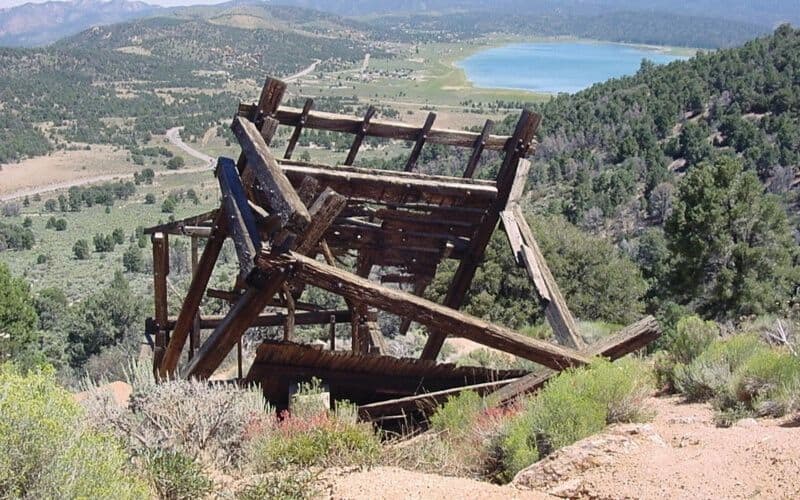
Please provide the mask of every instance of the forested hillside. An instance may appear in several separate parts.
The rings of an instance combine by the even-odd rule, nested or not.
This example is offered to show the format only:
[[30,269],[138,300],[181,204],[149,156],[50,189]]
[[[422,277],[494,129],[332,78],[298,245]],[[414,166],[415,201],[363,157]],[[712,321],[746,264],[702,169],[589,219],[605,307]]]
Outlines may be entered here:
[[[198,20],[155,18],[124,24],[94,28],[46,48],[38,49],[0,49],[0,102],[14,104],[0,107],[0,164],[44,153],[64,142],[111,143],[126,146],[136,145],[171,126],[187,126],[190,132],[202,131],[221,116],[226,116],[238,98],[225,89],[233,79],[261,79],[265,74],[288,75],[307,66],[317,58],[333,64],[360,61],[368,49],[364,43],[349,39],[346,33],[338,37],[270,29],[244,29]],[[36,123],[52,122],[46,133]],[[107,120],[120,117],[125,118],[122,124]]]

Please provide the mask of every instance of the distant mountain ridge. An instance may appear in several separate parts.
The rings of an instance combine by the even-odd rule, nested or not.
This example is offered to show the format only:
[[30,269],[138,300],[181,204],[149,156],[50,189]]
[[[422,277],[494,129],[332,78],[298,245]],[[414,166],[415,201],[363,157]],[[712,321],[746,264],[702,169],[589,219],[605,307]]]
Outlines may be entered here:
[[18,6],[0,10],[0,46],[41,46],[83,30],[92,26],[110,24],[129,20],[156,13],[163,8],[135,0],[72,0],[70,1],[51,1],[43,3],[28,3]]

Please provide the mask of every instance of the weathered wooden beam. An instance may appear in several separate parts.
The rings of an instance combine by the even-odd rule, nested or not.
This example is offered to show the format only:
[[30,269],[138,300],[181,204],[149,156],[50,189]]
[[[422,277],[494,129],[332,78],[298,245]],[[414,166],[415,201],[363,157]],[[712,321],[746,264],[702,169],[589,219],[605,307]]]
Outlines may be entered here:
[[275,78],[267,77],[261,92],[258,103],[256,107],[256,111],[271,117],[275,114],[286,91],[287,87],[287,83]]
[[466,167],[463,177],[466,178],[470,178],[474,177],[478,165],[482,154],[488,143],[494,124],[493,120],[487,120],[484,125],[482,131],[475,141],[473,147],[473,151]]
[[344,164],[349,166],[353,164],[363,141],[366,136],[370,126],[370,121],[376,112],[376,108],[370,105],[366,111],[361,123],[361,125],[357,132]]
[[[316,111],[311,111],[308,115],[305,127],[346,133],[357,134],[361,128],[363,120],[357,117],[332,113]],[[415,141],[420,131],[420,127],[400,122],[373,120],[366,136],[409,141]],[[471,148],[475,146],[476,142],[480,137],[479,133],[466,131],[432,128],[429,133],[427,143]],[[302,109],[282,106],[275,112],[275,118],[279,120],[283,125],[296,126],[302,113]],[[494,135],[488,135],[485,139],[485,149],[500,151],[505,150],[510,139],[510,136]],[[243,105],[240,112],[246,114],[252,106]]]
[[167,344],[167,322],[168,312],[167,279],[169,272],[169,257],[168,236],[163,233],[154,233],[151,237],[153,256],[154,302],[154,316],[155,336],[153,366],[154,374],[160,377],[164,375],[160,368]]
[[427,117],[425,123],[420,131],[410,155],[405,166],[404,170],[408,172],[412,171],[415,167],[434,122],[436,118],[436,113],[430,112]]
[[[498,173],[496,183],[498,195],[487,212],[481,225],[470,242],[470,248],[460,262],[444,300],[445,305],[454,309],[460,308],[467,294],[472,281],[500,217],[500,212],[506,208],[520,161],[528,154],[541,120],[539,115],[524,110],[505,151],[505,156]],[[431,331],[421,355],[422,359],[434,360],[440,352],[446,338],[446,333],[442,331]]]
[[299,120],[289,140],[284,156],[285,159],[290,159],[293,153],[307,119],[308,114],[313,107],[314,103],[313,99],[307,99],[302,110]]
[[442,404],[452,397],[466,391],[471,391],[480,395],[484,395],[503,387],[519,379],[514,378],[481,383],[435,391],[362,405],[358,407],[359,418],[363,420],[377,420],[383,417],[418,411],[425,415],[431,415]]
[[216,209],[198,215],[192,216],[179,220],[143,229],[143,234],[153,234],[159,232],[166,234],[184,234],[184,227],[189,226],[195,227],[214,219],[218,210]]
[[350,199],[364,199],[389,203],[411,204],[417,202],[423,202],[437,205],[441,204],[459,207],[486,207],[498,196],[496,186],[484,184],[464,184],[453,178],[446,180],[434,180],[396,176],[396,172],[371,169],[364,169],[341,171],[335,168],[327,169],[296,165],[285,165],[281,168],[293,185],[299,186],[306,176],[314,177],[323,186],[329,187]]
[[231,127],[240,144],[247,159],[248,168],[252,168],[262,191],[266,193],[270,204],[271,214],[281,217],[284,224],[291,228],[302,231],[310,220],[307,208],[302,202],[291,184],[281,169],[255,126],[247,120],[235,117]]
[[253,270],[255,254],[261,247],[260,237],[255,218],[250,207],[235,164],[232,159],[221,157],[218,161],[216,172],[218,179],[222,196],[222,201],[227,219],[227,226],[234,242],[239,262],[240,276],[245,277]]
[[346,205],[347,201],[345,197],[332,190],[331,188],[326,188],[317,198],[308,211],[314,214],[314,218],[324,222],[311,224],[308,228],[300,245],[298,245],[296,251],[302,254],[308,254],[315,250],[316,246],[330,226],[332,225],[336,218]]
[[274,270],[288,269],[292,276],[311,285],[327,290],[359,303],[403,316],[412,317],[421,324],[440,330],[457,332],[461,336],[493,348],[519,356],[555,369],[585,364],[590,359],[572,350],[522,335],[506,328],[484,321],[402,291],[382,286],[348,272],[340,270],[293,252],[282,255],[272,255],[263,251],[257,260],[257,265],[269,272]]
[[[295,314],[295,326],[320,325],[325,325],[329,323],[332,317],[339,323],[349,323],[352,316],[350,310],[344,309],[343,310],[297,311]],[[255,318],[252,323],[251,327],[280,327],[284,325],[288,314],[281,312],[273,312],[275,313],[262,314]],[[211,315],[209,316],[200,316],[200,327],[205,330],[217,328],[226,318],[222,315]],[[170,317],[167,321],[167,327],[171,329],[177,325],[178,317]]]
[[[216,370],[247,329],[251,327],[256,319],[273,298],[289,277],[288,269],[273,268],[271,271],[259,277],[255,286],[250,286],[201,347],[195,357],[181,375],[185,378],[207,378]],[[341,206],[339,195],[328,193],[322,201],[313,205],[311,215],[304,206],[309,222],[296,243],[296,248],[305,250],[316,249],[319,239],[339,213],[330,207]],[[288,186],[296,198],[298,196],[293,188]]]
[[187,337],[198,314],[199,307],[227,235],[227,223],[224,211],[218,211],[211,235],[206,243],[196,271],[193,276],[180,312],[175,324],[172,328],[172,334],[161,364],[162,373],[173,377]]
[[[647,316],[639,321],[602,340],[583,351],[586,356],[603,356],[613,360],[620,358],[644,347],[659,337],[661,333],[657,321],[651,316]],[[492,406],[506,405],[521,396],[536,391],[550,378],[557,373],[551,370],[542,369],[534,372],[510,383],[490,394],[487,398],[487,405]]]
[[512,220],[508,222],[517,226],[522,242],[521,255],[523,263],[543,304],[546,317],[552,328],[556,338],[561,344],[580,350],[585,346],[576,322],[563,296],[557,283],[551,273],[520,207],[517,205],[512,208]]

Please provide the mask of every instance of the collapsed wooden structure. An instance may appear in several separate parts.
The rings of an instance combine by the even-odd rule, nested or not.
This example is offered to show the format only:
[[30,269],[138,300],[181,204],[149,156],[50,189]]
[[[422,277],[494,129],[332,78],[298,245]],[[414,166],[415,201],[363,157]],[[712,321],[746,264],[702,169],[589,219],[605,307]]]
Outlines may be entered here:
[[[245,382],[260,383],[268,399],[285,405],[290,384],[314,377],[322,378],[334,396],[359,403],[364,418],[377,418],[425,407],[465,388],[489,394],[497,404],[505,404],[521,394],[534,390],[553,372],[587,363],[596,355],[618,357],[639,348],[659,334],[653,318],[646,318],[598,346],[586,346],[518,205],[530,167],[527,157],[533,152],[540,116],[523,110],[512,136],[492,135],[493,122],[487,121],[481,133],[434,128],[436,115],[431,112],[422,127],[373,119],[376,108],[370,107],[362,118],[315,111],[310,98],[301,110],[280,105],[287,85],[268,77],[257,104],[240,104],[231,127],[243,151],[237,161],[220,157],[216,169],[222,202],[218,210],[147,229],[153,243],[155,315],[147,321],[147,333],[154,341],[154,371],[161,377],[209,378],[241,340],[247,329],[256,326],[284,326],[283,342],[267,341],[260,346]],[[497,223],[501,221],[517,263],[527,271],[558,344],[536,339],[459,312]],[[459,367],[435,363],[447,335],[455,335],[540,364],[544,371],[532,373]],[[353,135],[352,145],[342,165],[323,165],[291,160],[302,131],[306,127]],[[192,280],[177,317],[168,316],[169,235],[192,237]],[[427,327],[428,337],[419,360],[391,358],[377,322],[377,309],[401,317],[400,334],[405,334],[412,321]],[[409,159],[396,170],[376,170],[352,166],[367,136],[414,142]],[[419,174],[416,167],[426,143],[469,148],[469,158],[461,178]],[[212,290],[207,287],[226,238],[233,239],[240,270],[231,290]],[[331,326],[330,351],[292,343],[294,326],[314,324]],[[458,266],[441,305],[422,297],[444,259],[458,260]],[[346,307],[332,311],[301,301],[306,287],[318,287],[342,298]],[[497,151],[502,158],[494,181],[474,179],[484,150]],[[230,311],[223,316],[201,316],[199,307],[205,295],[230,301]],[[276,157],[269,146],[279,126],[293,128],[283,158]],[[348,352],[335,349],[334,324],[350,323],[351,341]],[[178,368],[188,340],[185,366]],[[206,239],[200,256],[198,240]],[[212,332],[203,340],[203,329]]]

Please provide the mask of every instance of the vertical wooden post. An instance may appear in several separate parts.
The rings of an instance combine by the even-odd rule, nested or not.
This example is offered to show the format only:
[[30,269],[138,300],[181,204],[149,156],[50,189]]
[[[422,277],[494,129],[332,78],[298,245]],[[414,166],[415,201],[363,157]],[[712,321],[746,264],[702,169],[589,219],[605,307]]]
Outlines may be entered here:
[[332,314],[330,317],[330,328],[329,332],[330,342],[330,350],[335,352],[336,329],[336,316]]
[[160,379],[163,375],[160,368],[167,344],[168,299],[167,294],[167,276],[169,272],[169,259],[168,238],[166,234],[158,232],[151,236],[153,256],[154,296],[154,309],[155,335],[153,368],[155,377]]
[[362,125],[356,136],[346,159],[343,165],[352,165],[354,162],[364,138],[368,130],[370,121],[376,112],[376,108],[373,106],[369,106],[363,119]]
[[[189,334],[189,339],[188,360],[191,360],[195,351],[199,345],[200,329],[200,316],[198,311],[195,315],[192,327]],[[191,235],[191,261],[192,279],[196,276],[199,261],[198,238],[196,235]]]
[[473,147],[473,151],[464,173],[463,178],[472,178],[474,175],[479,161],[486,144],[487,139],[491,133],[495,123],[491,120],[487,120],[479,137],[476,141]]
[[242,349],[242,341],[241,336],[237,343],[237,376],[238,380],[242,380],[243,376],[243,367],[242,360],[243,356]]
[[415,166],[430,131],[436,118],[436,113],[430,112],[427,117],[425,122],[418,136],[409,158],[405,167],[405,171],[409,172],[413,170]]
[[281,291],[281,294],[286,305],[287,311],[287,315],[284,324],[284,341],[291,341],[294,335],[295,321],[295,303],[293,295],[288,284],[284,284]]
[[284,155],[284,159],[290,159],[292,155],[301,134],[309,113],[313,107],[314,103],[313,99],[307,99],[302,110],[298,123],[293,132],[288,143],[287,148]]

